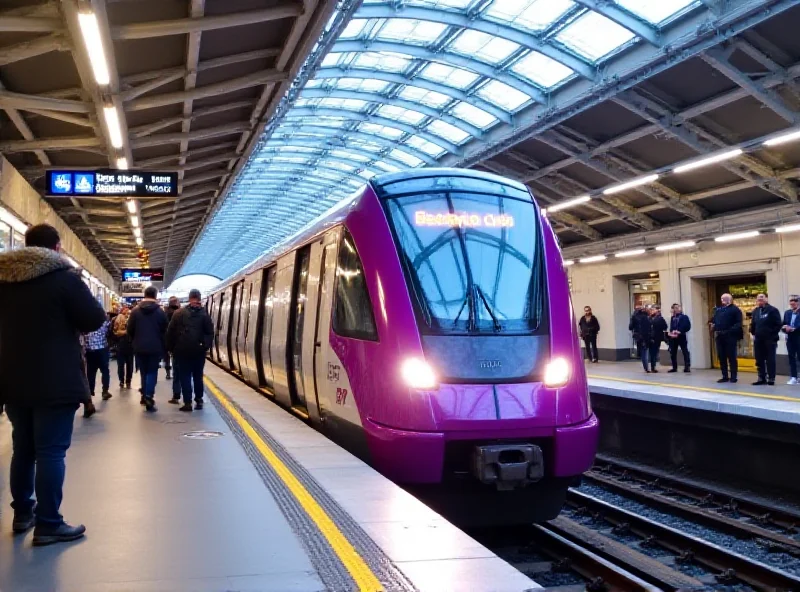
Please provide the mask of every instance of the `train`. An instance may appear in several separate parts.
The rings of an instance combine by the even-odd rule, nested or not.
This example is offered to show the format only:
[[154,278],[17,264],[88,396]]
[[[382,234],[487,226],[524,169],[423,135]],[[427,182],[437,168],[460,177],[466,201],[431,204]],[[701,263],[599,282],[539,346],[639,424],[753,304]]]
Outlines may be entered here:
[[528,523],[550,520],[560,513],[568,488],[592,465],[598,441],[598,421],[592,410],[565,267],[554,231],[528,187],[513,180],[475,170],[427,168],[374,176],[358,191],[216,287],[205,302],[216,329],[211,361],[241,378],[400,485],[422,496],[443,515],[478,525]]

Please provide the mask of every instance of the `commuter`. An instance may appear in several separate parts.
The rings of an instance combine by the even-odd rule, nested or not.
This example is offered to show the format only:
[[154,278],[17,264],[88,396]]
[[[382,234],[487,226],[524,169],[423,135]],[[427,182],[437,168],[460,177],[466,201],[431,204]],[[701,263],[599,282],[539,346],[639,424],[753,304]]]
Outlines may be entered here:
[[[93,402],[94,393],[89,394],[87,391],[87,395],[83,402],[84,409],[83,418],[89,418],[96,413],[96,408]],[[81,335],[79,339],[81,347],[81,367],[84,374],[88,379],[88,374],[86,358],[86,335]]]
[[766,384],[775,385],[776,369],[776,351],[782,324],[781,316],[777,308],[769,304],[766,294],[758,294],[756,299],[757,305],[753,311],[750,326],[750,331],[754,339],[754,351],[758,373],[758,380],[752,384],[758,386]]
[[141,403],[145,406],[146,410],[152,412],[156,411],[154,396],[160,362],[163,358],[165,352],[164,339],[167,326],[166,315],[156,300],[158,293],[156,287],[148,286],[144,292],[144,298],[132,312],[127,322],[127,333],[132,341],[134,353],[137,359],[142,379],[142,396]]
[[659,304],[655,304],[650,307],[651,337],[651,341],[649,351],[649,360],[652,373],[658,373],[656,366],[658,365],[661,345],[665,340],[668,327],[667,323],[661,313],[661,308]]
[[[179,299],[174,296],[169,298],[168,304],[164,309],[167,319],[168,326],[171,320],[173,315],[180,307]],[[174,360],[171,360],[172,357],[169,352],[166,352],[164,358],[164,365],[166,372],[166,379],[171,381],[172,377],[171,371],[172,372],[174,364]],[[180,396],[180,387],[178,386],[177,391],[177,395]],[[174,395],[177,389],[173,388],[173,393]],[[176,381],[178,380],[176,376]]]
[[85,354],[87,375],[89,384],[89,388],[91,396],[95,395],[96,374],[99,369],[101,374],[102,396],[103,401],[111,398],[110,387],[109,354],[108,333],[111,322],[107,319],[101,327],[96,331],[85,334]]
[[782,331],[786,334],[786,344],[790,367],[790,378],[787,384],[794,385],[798,384],[798,360],[800,356],[800,320],[800,296],[792,294],[789,298],[789,309],[784,312]]
[[127,326],[131,311],[129,305],[123,305],[120,313],[116,318],[113,327],[113,333],[115,337],[117,345],[117,365],[119,384],[120,388],[130,389],[134,370],[134,357],[132,341],[127,333]]
[[[68,526],[59,512],[65,475],[65,455],[71,443],[75,411],[89,396],[88,383],[81,364],[80,334],[99,329],[106,319],[105,312],[67,259],[59,254],[61,246],[57,229],[43,223],[27,229],[24,248],[0,253],[0,397],[12,426],[13,455],[10,464],[10,489],[14,511],[12,529],[21,534],[34,526],[33,545],[43,545],[74,540],[84,535],[85,526]],[[35,490],[36,503],[31,499]]]
[[732,296],[726,293],[721,296],[722,306],[716,307],[710,325],[715,337],[715,342],[722,375],[717,383],[737,382],[738,370],[737,347],[739,341],[743,339],[743,319],[741,310],[734,304]]
[[668,338],[668,342],[672,366],[670,373],[677,372],[678,367],[677,358],[678,348],[682,352],[684,364],[684,372],[689,374],[691,365],[690,360],[690,353],[688,347],[687,334],[691,329],[691,322],[689,317],[682,312],[682,308],[680,304],[676,303],[671,306],[672,316],[670,320]]
[[594,363],[598,363],[597,336],[600,330],[599,322],[592,312],[591,306],[584,306],[584,315],[580,320],[579,325],[580,335],[584,342],[587,359]]
[[630,320],[628,329],[632,332],[637,349],[637,353],[646,372],[650,373],[649,357],[652,334],[652,327],[647,310],[643,307],[637,307]]
[[189,304],[174,314],[167,330],[167,349],[172,352],[179,371],[176,375],[180,380],[184,404],[179,410],[184,411],[192,411],[192,391],[194,391],[195,409],[203,409],[203,373],[206,353],[212,346],[214,331],[211,319],[201,302],[201,294],[199,290],[194,289],[189,292]]

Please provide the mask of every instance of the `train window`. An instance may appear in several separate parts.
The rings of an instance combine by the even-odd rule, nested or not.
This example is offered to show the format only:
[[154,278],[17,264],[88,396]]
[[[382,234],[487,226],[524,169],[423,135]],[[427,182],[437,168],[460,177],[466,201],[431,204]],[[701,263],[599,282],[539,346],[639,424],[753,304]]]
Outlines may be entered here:
[[377,341],[378,337],[371,304],[364,276],[363,268],[352,237],[349,233],[345,232],[340,246],[337,264],[336,289],[333,328],[338,335],[365,340]]

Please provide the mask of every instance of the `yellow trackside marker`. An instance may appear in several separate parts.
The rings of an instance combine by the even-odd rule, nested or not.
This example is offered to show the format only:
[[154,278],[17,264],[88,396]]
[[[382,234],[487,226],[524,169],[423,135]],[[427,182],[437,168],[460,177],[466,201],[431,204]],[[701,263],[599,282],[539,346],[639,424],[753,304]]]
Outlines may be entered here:
[[323,535],[356,583],[360,592],[379,592],[385,589],[369,567],[322,507],[247,421],[208,377],[204,377],[204,383],[209,390],[234,419],[286,486]]
[[700,387],[688,385],[682,385],[666,383],[654,382],[644,380],[623,378],[618,378],[599,375],[586,374],[589,378],[619,382],[625,382],[653,386],[657,386],[678,389],[734,395],[740,396],[793,402],[800,403],[800,398],[775,395],[760,394],[707,387]]

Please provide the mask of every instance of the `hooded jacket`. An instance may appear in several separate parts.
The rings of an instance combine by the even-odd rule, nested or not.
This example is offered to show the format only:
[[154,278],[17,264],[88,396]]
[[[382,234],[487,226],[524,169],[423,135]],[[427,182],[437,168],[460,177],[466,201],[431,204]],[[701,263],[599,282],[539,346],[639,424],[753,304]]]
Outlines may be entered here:
[[143,300],[130,314],[127,325],[127,334],[131,339],[134,353],[138,355],[145,354],[163,355],[165,351],[164,338],[167,326],[167,318],[163,310],[155,300]]
[[203,356],[210,349],[213,342],[214,332],[213,324],[209,315],[203,307],[189,305],[175,312],[168,327],[166,341],[168,350],[178,357]]
[[106,319],[105,312],[68,260],[55,251],[38,247],[28,247],[17,250],[0,253],[0,402],[33,407],[79,404],[89,397],[88,383],[83,368],[80,335],[100,329]]

